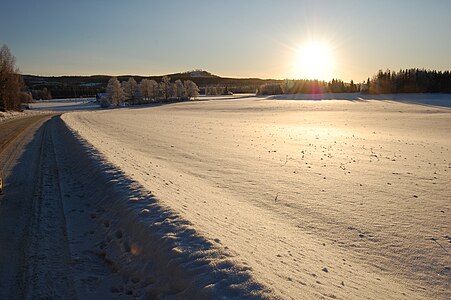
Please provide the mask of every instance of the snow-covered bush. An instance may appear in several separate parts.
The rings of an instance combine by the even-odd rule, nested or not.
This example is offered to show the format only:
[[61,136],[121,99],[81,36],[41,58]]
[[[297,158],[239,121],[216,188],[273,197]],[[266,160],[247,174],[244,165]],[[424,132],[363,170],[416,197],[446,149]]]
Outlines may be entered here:
[[100,102],[100,106],[103,108],[107,108],[111,106],[111,104],[110,100],[106,97],[101,97]]

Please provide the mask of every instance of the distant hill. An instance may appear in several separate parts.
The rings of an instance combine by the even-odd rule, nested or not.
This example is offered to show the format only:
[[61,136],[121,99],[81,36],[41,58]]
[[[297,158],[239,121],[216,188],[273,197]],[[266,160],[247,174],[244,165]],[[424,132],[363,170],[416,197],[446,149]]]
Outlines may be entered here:
[[[112,76],[104,75],[80,76],[50,76],[22,75],[24,81],[29,90],[40,90],[47,88],[55,98],[93,97],[96,93],[105,92],[106,87],[109,80]],[[190,71],[156,76],[146,76],[126,75],[116,76],[121,81],[125,81],[132,77],[139,83],[143,79],[151,79],[160,82],[162,77],[166,76],[170,77],[172,82],[179,79],[183,81],[190,80],[194,82],[200,87],[201,91],[208,87],[215,86],[226,87],[231,91],[235,93],[253,93],[260,85],[268,83],[280,83],[281,80],[250,78],[231,78],[221,77],[204,70],[194,70]]]
[[170,75],[167,76],[179,76],[186,75],[192,78],[220,78],[219,76],[215,75],[203,70],[197,69],[198,70],[188,71],[184,73],[178,73]]

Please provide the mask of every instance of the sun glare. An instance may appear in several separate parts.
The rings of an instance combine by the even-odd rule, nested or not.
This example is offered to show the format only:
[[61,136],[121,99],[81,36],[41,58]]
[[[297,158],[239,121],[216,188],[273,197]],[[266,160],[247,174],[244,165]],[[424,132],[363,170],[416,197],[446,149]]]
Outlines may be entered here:
[[328,80],[332,79],[333,75],[333,71],[334,63],[333,55],[331,47],[327,44],[323,42],[310,42],[300,47],[297,50],[294,75],[298,78],[315,79],[324,80]]

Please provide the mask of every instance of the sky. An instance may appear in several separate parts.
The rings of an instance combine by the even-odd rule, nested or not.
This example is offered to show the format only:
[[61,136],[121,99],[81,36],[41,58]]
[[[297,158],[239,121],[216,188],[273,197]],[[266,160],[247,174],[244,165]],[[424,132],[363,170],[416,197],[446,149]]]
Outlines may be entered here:
[[[29,0],[0,0],[0,45],[6,44],[17,59],[17,65],[23,74],[48,75],[161,75],[196,69],[202,69],[221,76],[233,77],[288,78],[307,78],[315,76],[323,80],[338,79],[359,82],[373,75],[380,69],[422,68],[441,70],[451,70],[451,1],[447,0],[391,0],[354,1],[252,0],[173,0],[169,1],[135,0],[125,1],[107,0]],[[311,44],[322,45],[320,50],[305,51]],[[314,73],[320,66],[324,72]]]

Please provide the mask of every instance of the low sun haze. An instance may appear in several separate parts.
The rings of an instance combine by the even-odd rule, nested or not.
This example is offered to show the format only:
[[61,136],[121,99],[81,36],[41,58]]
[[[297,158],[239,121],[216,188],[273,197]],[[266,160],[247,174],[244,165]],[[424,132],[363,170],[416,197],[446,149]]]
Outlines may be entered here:
[[451,64],[451,37],[449,31],[451,27],[451,1],[299,1],[285,0],[276,2],[251,0],[243,1],[142,1],[67,1],[46,0],[42,1],[5,1],[0,12],[0,44],[7,44],[17,58],[18,65],[22,73],[41,75],[78,75],[109,74],[159,75],[200,68],[222,76],[238,77],[285,78],[318,78],[324,80],[335,78],[359,82],[374,74],[380,69],[420,68],[446,70]]

